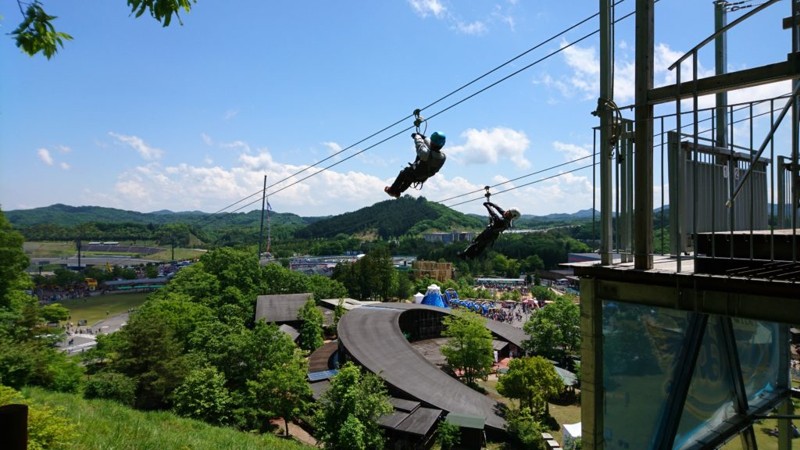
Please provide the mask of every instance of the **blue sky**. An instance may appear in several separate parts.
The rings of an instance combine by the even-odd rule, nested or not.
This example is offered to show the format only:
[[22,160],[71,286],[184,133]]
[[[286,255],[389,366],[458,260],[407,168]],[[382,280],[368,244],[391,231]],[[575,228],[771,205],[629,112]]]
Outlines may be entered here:
[[[228,2],[202,0],[167,29],[148,17],[132,18],[123,0],[47,0],[43,5],[56,19],[57,28],[74,36],[51,60],[23,55],[8,35],[21,20],[16,1],[0,2],[0,182],[0,206],[7,211],[55,204],[104,206],[146,212],[164,209],[215,212],[261,190],[265,174],[271,185],[357,142],[429,104],[596,12],[598,1],[430,0],[355,2],[237,0]],[[428,133],[438,129],[447,135],[447,165],[419,191],[407,191],[437,201],[536,172],[591,154],[598,90],[598,38],[596,34],[429,120]],[[275,191],[344,158],[349,160],[269,196],[273,209],[311,217],[353,211],[389,198],[382,190],[414,156],[408,120],[267,191]],[[562,174],[494,197],[504,207],[516,206],[526,214],[570,213],[592,207],[592,174],[584,160],[507,184],[503,189]],[[665,68],[713,31],[712,1],[661,0],[656,6],[656,86],[674,77]],[[789,12],[786,0],[731,35],[729,67],[736,69],[781,61],[790,50],[788,35],[777,22]],[[423,116],[435,115],[480,89],[598,29],[596,18],[423,112]],[[620,106],[633,103],[633,17],[617,26],[615,99]],[[788,93],[788,82],[735,93],[732,100]],[[700,74],[713,72],[713,53],[704,52],[699,65]],[[260,195],[231,207],[247,210],[260,208]],[[483,213],[480,201],[454,206],[458,211]],[[632,11],[635,2],[628,0],[618,5],[618,17]],[[397,136],[351,156],[398,132]],[[443,203],[449,206],[475,196]]]

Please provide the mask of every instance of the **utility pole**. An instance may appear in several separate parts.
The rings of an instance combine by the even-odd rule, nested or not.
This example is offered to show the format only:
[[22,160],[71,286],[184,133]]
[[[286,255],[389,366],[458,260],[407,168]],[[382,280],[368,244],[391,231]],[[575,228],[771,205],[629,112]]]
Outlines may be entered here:
[[258,245],[258,255],[257,255],[259,262],[261,257],[262,252],[262,248],[264,225],[264,214],[266,198],[267,174],[264,177],[264,182],[262,194],[262,201],[261,218],[259,238]]

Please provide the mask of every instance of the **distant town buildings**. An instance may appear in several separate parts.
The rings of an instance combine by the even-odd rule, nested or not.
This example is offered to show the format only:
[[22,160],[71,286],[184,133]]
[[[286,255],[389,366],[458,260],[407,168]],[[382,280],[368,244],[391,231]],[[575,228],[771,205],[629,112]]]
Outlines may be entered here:
[[471,241],[476,236],[475,232],[467,231],[455,231],[451,232],[445,232],[423,233],[423,239],[428,242],[433,242],[450,243],[464,241]]

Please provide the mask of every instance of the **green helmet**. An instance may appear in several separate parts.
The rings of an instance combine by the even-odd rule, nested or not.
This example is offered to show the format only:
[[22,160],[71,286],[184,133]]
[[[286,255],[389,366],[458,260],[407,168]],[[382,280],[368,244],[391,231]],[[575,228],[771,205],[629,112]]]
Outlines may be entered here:
[[431,143],[435,146],[439,148],[440,148],[444,146],[446,141],[446,137],[444,134],[437,131],[432,134],[430,138]]

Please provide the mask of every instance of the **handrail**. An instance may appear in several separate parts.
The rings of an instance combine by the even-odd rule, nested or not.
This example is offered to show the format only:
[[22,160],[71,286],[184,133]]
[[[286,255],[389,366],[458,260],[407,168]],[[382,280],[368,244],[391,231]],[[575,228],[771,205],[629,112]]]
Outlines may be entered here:
[[[772,125],[770,131],[765,138],[755,156],[754,160],[759,160],[767,145],[774,137],[774,135],[789,110],[800,92],[800,83],[798,83],[793,90],[792,95],[789,99],[776,120]],[[749,177],[754,165],[750,165],[737,186],[727,201],[726,206],[730,208],[738,195],[748,177]]]
[[678,65],[684,61],[690,56],[696,53],[701,48],[713,40],[719,35],[734,27],[751,16],[772,5],[782,0],[770,0],[762,4],[718,30],[713,34],[701,42],[670,66],[669,65],[668,70],[673,70]]

